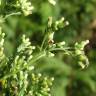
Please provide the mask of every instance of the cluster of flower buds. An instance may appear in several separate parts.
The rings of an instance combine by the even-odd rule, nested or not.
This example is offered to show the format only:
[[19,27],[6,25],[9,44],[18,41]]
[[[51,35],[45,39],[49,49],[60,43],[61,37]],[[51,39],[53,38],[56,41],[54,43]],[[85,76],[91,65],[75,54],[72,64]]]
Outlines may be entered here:
[[[50,92],[50,88],[52,85],[52,81],[53,83],[54,78],[43,77],[41,73],[36,74],[38,75],[34,74],[32,74],[32,85],[35,86],[36,89],[32,88],[34,90],[30,90],[29,93],[30,94],[31,94],[31,96],[33,95],[32,94],[33,94],[37,96],[51,96]],[[39,84],[39,88],[38,86]],[[37,88],[37,92],[36,90]]]
[[[4,41],[5,33],[2,32],[2,28],[0,26],[0,77],[2,77],[5,73],[6,75],[7,70],[5,70],[5,69],[7,65],[8,58],[6,56],[4,52]],[[5,80],[1,81],[3,80],[0,81],[3,82],[5,82]],[[3,83],[3,84],[4,84],[5,83]],[[0,84],[0,86],[1,86],[1,85]]]
[[62,28],[69,25],[69,22],[67,20],[66,22],[63,16],[61,19],[55,22],[55,30],[59,30],[57,29]]
[[89,63],[87,56],[85,54],[84,50],[85,44],[86,46],[89,42],[89,40],[85,40],[87,41],[83,41],[80,43],[75,43],[75,54],[77,57],[79,65],[83,68],[81,69],[83,69],[90,64]]
[[[42,76],[42,74],[40,73],[37,74],[32,72],[33,71],[29,71],[25,70],[27,71],[21,71],[18,73],[18,77],[16,74],[15,78],[11,79],[13,80],[9,82],[11,82],[10,86],[10,90],[11,94],[15,95],[16,96],[20,95],[21,94],[26,94],[26,96],[51,96],[51,91],[50,93],[51,90],[50,89],[52,85],[54,78],[51,78]],[[15,88],[15,92],[14,90]]]
[[[59,20],[54,22],[51,16],[50,18],[49,16],[46,30],[47,34],[46,32],[47,36],[47,40],[49,49],[52,48],[52,49],[55,48],[63,48],[65,44],[64,40],[63,42],[55,43],[54,40],[54,33],[58,30],[70,24],[69,23],[69,22],[64,19],[64,17],[63,17]],[[51,52],[49,50],[47,54],[49,57],[53,57],[55,55]]]
[[4,51],[4,39],[5,33],[2,33],[2,28],[0,26],[0,63],[2,60],[2,58],[3,60],[5,56]]
[[[27,39],[25,35],[22,36],[22,41],[20,45],[17,49],[17,54],[14,60],[14,65],[12,66],[15,72],[15,70],[18,70],[22,67],[26,66],[30,60],[31,60],[33,56],[32,57],[32,53],[35,48],[35,46],[31,46],[31,42],[30,42],[28,37]],[[32,67],[34,66],[30,66],[30,69],[29,68],[28,66],[29,71],[31,69],[31,67],[34,68]],[[15,68],[13,67],[16,66]]]
[[47,31],[48,38],[48,42],[49,44],[53,44],[54,43],[54,39],[53,41],[55,31],[59,30],[59,29],[64,27],[70,24],[69,23],[69,22],[64,20],[64,17],[63,17],[59,20],[55,22],[53,22],[52,17],[49,17],[46,31]]
[[32,14],[32,10],[35,8],[30,4],[32,3],[26,0],[18,0],[17,2],[17,6],[20,7],[25,16]]
[[[19,55],[19,56],[23,56],[27,62],[29,60],[32,59],[32,53],[35,48],[35,46],[32,46],[30,41],[28,37],[27,39],[25,35],[22,36],[22,41],[20,46],[18,47],[17,52]],[[25,56],[26,57],[24,57],[24,56]]]

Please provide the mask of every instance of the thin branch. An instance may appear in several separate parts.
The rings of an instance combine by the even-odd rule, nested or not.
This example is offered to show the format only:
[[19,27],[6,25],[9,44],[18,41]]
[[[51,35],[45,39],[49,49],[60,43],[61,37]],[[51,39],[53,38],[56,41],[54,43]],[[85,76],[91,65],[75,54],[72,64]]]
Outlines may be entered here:
[[13,13],[6,15],[4,19],[6,19],[11,16],[16,15],[21,15],[21,12],[15,12],[17,13]]

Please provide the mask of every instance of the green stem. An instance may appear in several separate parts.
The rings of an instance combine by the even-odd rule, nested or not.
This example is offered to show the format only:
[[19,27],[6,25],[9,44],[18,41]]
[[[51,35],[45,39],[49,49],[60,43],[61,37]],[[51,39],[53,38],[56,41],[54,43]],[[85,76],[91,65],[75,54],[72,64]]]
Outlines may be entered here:
[[[53,48],[48,50],[49,52],[54,51],[64,51],[66,55],[66,51],[67,53],[67,54],[72,56],[73,58],[73,53],[72,53],[74,50],[74,48],[67,47],[65,48]],[[72,52],[71,53],[71,51],[72,51]]]
[[16,15],[21,15],[21,12],[15,12],[17,13],[13,13],[6,15],[4,19],[6,19],[11,16]]
[[68,47],[64,48],[53,48],[48,50],[51,51],[62,51],[71,50],[71,51],[75,49]]
[[46,34],[41,45],[40,50],[41,52],[43,48],[43,47],[47,37],[47,36]]

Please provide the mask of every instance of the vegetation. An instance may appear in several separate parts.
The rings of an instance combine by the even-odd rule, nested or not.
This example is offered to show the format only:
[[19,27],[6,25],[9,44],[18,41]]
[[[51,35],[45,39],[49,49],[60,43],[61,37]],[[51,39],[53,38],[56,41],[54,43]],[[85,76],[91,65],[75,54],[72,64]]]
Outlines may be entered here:
[[[92,43],[92,36],[90,40],[86,40],[90,38],[90,31],[88,30],[90,23],[93,18],[93,21],[96,14],[94,13],[95,9],[96,1],[94,0],[89,1],[83,0],[79,1],[73,0],[37,0],[39,1],[33,0],[0,0],[0,96],[60,96],[96,96],[96,84],[95,79],[96,81],[95,63],[96,59],[95,54],[96,43]],[[86,33],[87,29],[89,33]],[[90,60],[90,66],[88,65]]]

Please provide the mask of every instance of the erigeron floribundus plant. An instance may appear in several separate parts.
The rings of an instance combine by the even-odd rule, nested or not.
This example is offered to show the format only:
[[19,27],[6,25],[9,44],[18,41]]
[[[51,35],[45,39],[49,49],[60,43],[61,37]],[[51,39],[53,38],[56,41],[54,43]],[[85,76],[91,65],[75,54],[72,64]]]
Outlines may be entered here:
[[[4,46],[3,48],[4,42],[4,37],[5,35],[2,31],[0,26],[0,69],[3,69],[1,70],[0,71],[0,81],[2,84],[2,94],[4,95],[8,94],[11,96],[15,95],[16,96],[51,96],[50,89],[51,85],[52,87],[52,83],[54,79],[55,78],[51,78],[42,76],[43,75],[39,73],[37,74],[34,73],[34,67],[32,64],[36,62],[36,61],[42,59],[40,58],[48,56],[51,57],[55,56],[54,51],[62,51],[66,54],[76,57],[78,60],[78,62],[82,68],[86,68],[84,67],[89,64],[88,60],[84,53],[84,47],[88,42],[88,40],[80,43],[76,43],[74,47],[75,48],[67,47],[65,42],[64,41],[62,42],[55,43],[54,39],[54,35],[53,33],[60,28],[64,27],[65,26],[69,24],[63,19],[65,18],[62,18],[59,20],[55,22],[54,23],[51,16],[48,20],[48,24],[46,29],[45,32],[45,36],[40,48],[39,55],[37,51],[37,55],[34,56],[33,53],[36,47],[37,46],[32,46],[30,41],[28,37],[27,39],[25,35],[23,35],[21,39],[21,43],[17,49],[17,51],[15,57],[7,58],[5,54],[4,53]],[[6,67],[6,71],[5,69]],[[59,23],[56,23],[57,22]]]
[[[1,70],[0,71],[0,84],[2,85],[0,85],[2,89],[1,91],[2,93],[1,95],[7,96],[6,95],[14,96],[12,95],[19,96],[49,96],[49,95],[51,96],[50,92],[50,88],[52,85],[52,81],[53,83],[54,78],[50,78],[46,76],[47,77],[42,76],[42,74],[40,73],[34,73],[34,66],[32,65],[32,61],[34,62],[35,59],[37,60],[37,58],[35,58],[34,59],[34,55],[32,60],[32,54],[32,53],[35,48],[35,46],[31,46],[31,44],[28,37],[27,39],[25,35],[22,36],[22,37],[20,46],[17,48],[17,52],[15,57],[7,58],[4,53],[4,48],[3,46],[4,42],[4,38],[5,34],[1,32],[1,26],[0,28],[0,69],[3,69]],[[39,58],[40,59],[42,56]],[[4,62],[5,61],[7,62]]]
[[[62,28],[68,25],[70,23],[63,18],[65,17],[63,17],[59,20],[53,22],[53,21],[52,17],[49,17],[48,22],[44,35],[44,39],[41,44],[39,52],[36,52],[36,55],[33,55],[34,49],[38,47],[36,46],[32,46],[30,41],[24,34],[21,39],[21,43],[17,49],[16,55],[12,57],[8,58],[4,53],[4,38],[5,34],[4,33],[3,34],[0,26],[0,30],[0,82],[2,90],[1,89],[0,95],[3,96],[7,95],[12,96],[51,96],[50,89],[52,85],[54,78],[49,78],[48,76],[44,76],[40,73],[35,73],[34,67],[33,65],[36,61],[41,59],[43,57],[54,57],[55,55],[55,51],[62,51],[65,53],[63,54],[68,54],[69,56],[73,56],[77,58],[78,60],[79,65],[83,68],[85,68],[89,63],[87,58],[84,52],[84,47],[88,42],[89,41],[84,41],[80,43],[76,43],[74,47],[71,48],[71,47],[66,46],[66,42],[63,41],[59,42],[54,41],[54,33],[61,28]],[[9,14],[4,16],[3,17],[1,13],[0,16],[0,25],[4,22],[4,20],[10,16],[15,15],[19,15],[23,12],[25,16],[26,16],[32,13],[33,7],[29,1],[25,0],[17,0],[16,6],[14,7],[19,8],[20,8],[22,12]],[[56,4],[55,0],[49,0],[50,3],[54,5]]]
[[64,41],[60,42],[55,42],[54,39],[54,33],[61,28],[62,28],[69,25],[69,22],[63,19],[65,18],[63,17],[59,20],[58,20],[55,22],[54,23],[51,16],[50,18],[49,16],[48,23],[47,27],[45,31],[45,36],[41,46],[40,50],[44,50],[46,51],[48,56],[51,57],[55,56],[53,52],[56,51],[63,51],[65,55],[66,53],[67,55],[75,57],[77,59],[78,63],[82,68],[83,69],[90,64],[89,63],[87,56],[85,54],[84,50],[84,46],[89,43],[89,40],[81,41],[83,42],[79,43],[76,42],[74,47],[70,47],[66,46],[66,43]]
[[[0,82],[5,82],[1,84],[3,85],[2,89],[6,91],[2,91],[2,94],[10,94],[10,96],[14,96],[12,95],[19,96],[51,96],[50,92],[50,88],[52,85],[53,78],[43,77],[40,73],[36,74],[34,72],[34,67],[32,64],[36,62],[36,61],[41,59],[43,57],[47,57],[45,56],[51,57],[55,56],[54,51],[63,51],[64,53],[70,55],[68,56],[73,56],[78,59],[78,63],[82,68],[86,68],[84,67],[89,64],[88,60],[84,52],[84,47],[88,42],[88,40],[80,43],[76,43],[74,47],[67,47],[65,42],[64,41],[60,42],[55,42],[54,39],[54,33],[61,28],[62,28],[68,25],[69,24],[67,20],[66,22],[63,17],[59,20],[55,22],[53,22],[52,17],[49,17],[48,22],[47,28],[46,28],[44,36],[44,39],[40,47],[39,54],[33,55],[33,51],[37,48],[36,46],[32,46],[30,41],[28,37],[27,39],[25,35],[23,35],[21,39],[21,43],[17,49],[17,51],[15,57],[7,58],[5,54],[4,53],[4,46],[3,48],[4,41],[4,37],[5,35],[2,31],[0,26],[0,64],[1,62],[0,69],[1,69],[0,72]],[[6,67],[6,70],[3,69],[5,69]]]

